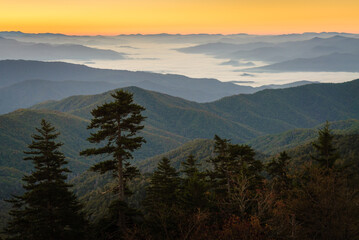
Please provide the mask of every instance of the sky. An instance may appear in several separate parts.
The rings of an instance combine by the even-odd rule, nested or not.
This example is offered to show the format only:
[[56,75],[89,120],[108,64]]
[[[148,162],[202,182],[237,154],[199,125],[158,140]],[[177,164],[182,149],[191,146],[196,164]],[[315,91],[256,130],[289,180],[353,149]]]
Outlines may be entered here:
[[311,32],[346,32],[359,33],[359,0],[353,0],[208,0],[63,0],[0,0],[0,31],[21,31],[29,33],[42,33],[47,32],[80,35],[105,35],[132,34],[179,33],[183,34],[200,33],[215,33],[230,34],[239,33],[262,34],[277,34]]

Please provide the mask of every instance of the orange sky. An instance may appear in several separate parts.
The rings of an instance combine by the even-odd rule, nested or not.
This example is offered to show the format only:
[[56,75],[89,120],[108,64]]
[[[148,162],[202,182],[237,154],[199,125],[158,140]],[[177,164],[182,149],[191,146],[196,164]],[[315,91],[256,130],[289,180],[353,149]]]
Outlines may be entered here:
[[138,33],[202,33],[247,33],[266,34],[334,31],[359,33],[359,0],[213,0],[70,0],[0,0],[0,31],[47,32],[84,35],[88,34],[92,35],[99,34],[108,35]]

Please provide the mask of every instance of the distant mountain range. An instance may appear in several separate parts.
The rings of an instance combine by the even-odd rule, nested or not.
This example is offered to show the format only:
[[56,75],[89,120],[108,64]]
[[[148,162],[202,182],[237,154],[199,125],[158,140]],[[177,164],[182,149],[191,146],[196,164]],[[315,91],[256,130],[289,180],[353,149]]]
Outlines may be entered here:
[[48,100],[58,100],[73,95],[81,95],[94,94],[107,91],[119,87],[115,84],[106,82],[91,82],[69,81],[58,81],[36,80],[26,80],[6,87],[0,88],[0,114],[7,113],[16,110],[16,109],[29,107],[35,104]]
[[355,54],[343,53],[332,53],[334,54],[326,55],[314,58],[298,58],[291,60],[286,61],[272,64],[265,66],[246,69],[242,71],[253,72],[317,72],[315,71],[324,72],[359,72],[359,53]]
[[22,42],[12,39],[7,39],[0,36],[0,53],[1,51],[0,59],[10,59],[43,60],[75,59],[78,60],[89,60],[100,59],[115,60],[122,59],[126,56],[124,54],[111,50],[106,50],[88,47],[82,45],[74,44],[58,44],[40,43]]
[[0,114],[9,112],[21,108],[25,108],[47,100],[57,100],[74,95],[82,95],[95,94],[121,87],[136,86],[146,89],[160,92],[199,102],[207,102],[216,100],[226,96],[243,93],[253,93],[268,88],[282,88],[303,85],[313,83],[308,81],[301,81],[290,84],[276,86],[272,85],[257,87],[243,86],[232,83],[226,83],[213,79],[195,79],[179,75],[163,74],[159,74],[147,72],[136,72],[117,70],[98,69],[88,67],[81,65],[58,62],[49,62],[14,60],[5,60],[0,62]]
[[237,43],[245,43],[265,41],[266,42],[279,42],[292,41],[307,40],[316,37],[320,37],[325,38],[332,37],[337,35],[349,37],[357,37],[357,35],[355,34],[339,32],[324,32],[318,33],[314,32],[310,32],[299,34],[267,35],[252,35],[243,33],[226,35],[220,34],[165,34],[167,33],[159,34],[131,34],[127,35],[123,34],[115,36],[103,36],[99,35],[95,36],[84,36],[68,35],[56,33],[25,33],[18,31],[0,31],[0,36],[5,38],[14,39],[21,41],[43,43],[74,43],[90,45],[100,45],[115,44],[119,42],[124,43],[130,42],[134,40],[138,41],[149,42],[155,41],[159,43],[194,43],[201,44],[211,42]]
[[[217,133],[220,137],[231,139],[233,143],[250,144],[257,152],[257,158],[264,159],[283,150],[294,156],[293,163],[308,157],[313,150],[311,143],[317,136],[317,130],[326,120],[330,121],[335,136],[334,142],[340,153],[350,160],[356,160],[359,153],[359,80],[338,84],[325,84],[302,81],[281,85],[274,84],[259,87],[241,86],[242,81],[222,82],[215,79],[204,78],[198,79],[179,75],[90,68],[86,66],[61,62],[48,62],[21,60],[1,60],[0,65],[0,115],[0,148],[0,228],[4,224],[8,207],[3,200],[22,191],[21,177],[32,169],[31,164],[22,160],[26,147],[31,141],[31,137],[42,118],[49,120],[61,133],[59,140],[65,143],[61,150],[65,153],[71,171],[70,178],[76,185],[74,189],[83,199],[91,200],[97,191],[107,183],[107,179],[96,176],[86,171],[98,158],[79,157],[79,151],[90,146],[86,139],[90,134],[86,128],[89,123],[91,109],[112,99],[110,95],[114,88],[124,88],[134,94],[135,101],[146,108],[145,129],[140,133],[148,141],[134,155],[134,163],[144,172],[152,172],[161,157],[170,157],[175,168],[180,168],[180,163],[191,153],[207,167],[206,162],[213,154],[213,136]],[[150,35],[86,36],[69,36],[61,34],[27,34],[19,32],[0,32],[0,58],[47,60],[70,59],[84,60],[95,59],[118,60],[126,57],[124,53],[96,48],[108,44],[129,43],[133,40],[146,42],[157,41],[161,43],[190,43],[195,46],[178,50],[183,52],[207,54],[224,59],[221,64],[226,68],[236,67],[235,73],[243,71],[242,76],[256,77],[252,72],[334,71],[359,72],[359,35],[339,33],[312,33],[271,36],[260,36],[243,34],[225,35],[172,35],[168,34]],[[254,66],[256,60],[268,62],[268,66],[258,67]]]
[[[241,44],[227,43],[220,42],[210,43],[184,48],[177,49],[179,51],[189,53],[195,53],[208,54],[218,58],[229,59],[235,61],[240,59],[261,61],[273,63],[267,66],[255,68],[251,70],[263,72],[272,71],[284,72],[289,71],[332,71],[355,72],[359,71],[357,62],[359,58],[359,39],[340,35],[336,35],[328,38],[315,37],[311,39],[307,40],[280,42],[257,42]],[[251,71],[250,68],[242,71]]]

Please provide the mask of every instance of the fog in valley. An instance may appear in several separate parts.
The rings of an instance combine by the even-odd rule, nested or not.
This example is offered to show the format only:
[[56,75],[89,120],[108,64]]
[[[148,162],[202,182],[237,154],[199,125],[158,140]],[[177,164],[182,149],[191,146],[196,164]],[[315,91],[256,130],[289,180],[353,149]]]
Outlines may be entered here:
[[[214,78],[224,82],[234,82],[239,85],[258,86],[272,84],[282,84],[305,80],[323,82],[341,82],[348,81],[358,78],[359,74],[356,59],[359,55],[359,36],[354,34],[332,33],[313,33],[272,36],[260,36],[240,34],[236,35],[169,35],[165,34],[153,35],[122,35],[109,37],[103,36],[70,36],[58,34],[27,34],[16,32],[1,32],[0,47],[3,52],[0,59],[19,59],[20,54],[25,59],[49,61],[61,61],[85,65],[97,68],[177,74],[183,75],[193,78]],[[310,67],[301,65],[297,62],[304,58],[310,63]],[[332,60],[337,66],[343,65],[344,67],[331,68]],[[25,51],[29,49],[34,49],[36,45],[36,51]],[[341,54],[340,59],[334,54]]]

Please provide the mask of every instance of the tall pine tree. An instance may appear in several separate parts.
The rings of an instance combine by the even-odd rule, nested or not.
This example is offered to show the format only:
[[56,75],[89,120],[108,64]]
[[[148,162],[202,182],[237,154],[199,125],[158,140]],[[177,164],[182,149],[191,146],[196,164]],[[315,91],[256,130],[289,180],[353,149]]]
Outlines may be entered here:
[[274,189],[278,192],[282,192],[283,190],[287,190],[291,183],[290,182],[289,173],[288,175],[289,170],[288,167],[291,157],[284,151],[279,154],[279,156],[277,159],[273,157],[271,161],[266,165],[266,169],[274,185]]
[[177,192],[179,188],[180,181],[179,174],[170,164],[170,160],[167,158],[163,158],[158,164],[157,170],[156,170],[151,178],[150,186],[147,188],[146,195],[145,203],[149,208],[150,210],[160,205],[167,206],[171,206],[177,202]]
[[[104,142],[103,146],[96,148],[90,148],[83,151],[79,154],[87,156],[107,154],[111,156],[111,159],[100,162],[93,166],[92,170],[104,173],[112,171],[118,180],[118,184],[117,188],[118,192],[118,200],[122,203],[125,199],[125,195],[124,162],[132,158],[132,152],[141,147],[142,143],[145,142],[144,138],[136,135],[138,131],[142,130],[145,127],[140,123],[146,118],[140,114],[145,108],[133,102],[133,94],[123,90],[118,90],[110,96],[114,97],[114,102],[106,103],[92,110],[91,113],[93,117],[89,126],[88,129],[98,129],[98,131],[90,134],[92,135],[88,139],[89,142],[97,144]],[[124,227],[124,214],[120,211],[119,214],[118,227]]]
[[263,167],[262,163],[254,158],[255,154],[254,150],[248,145],[244,145],[232,144],[228,139],[222,139],[215,134],[215,141],[214,152],[217,156],[208,160],[212,164],[213,168],[208,174],[216,191],[216,193],[224,197],[230,193],[234,185],[232,180],[237,177],[249,179],[251,180],[251,189],[255,188],[261,183],[262,179],[261,172]]
[[326,122],[326,123],[323,128],[319,130],[318,134],[319,134],[317,141],[313,143],[313,145],[317,152],[317,156],[312,156],[313,159],[318,162],[321,167],[328,168],[333,168],[335,161],[339,158],[339,154],[338,154],[336,149],[333,145],[333,139],[334,137],[331,132],[329,126],[330,128],[329,122]]
[[67,178],[68,169],[63,166],[67,163],[64,156],[58,149],[63,145],[54,141],[59,135],[52,125],[44,120],[41,120],[41,128],[36,128],[38,133],[32,136],[33,142],[27,147],[31,150],[24,152],[28,156],[23,159],[34,163],[34,171],[29,175],[24,176],[23,181],[25,182],[24,189],[27,191],[21,196],[16,196],[8,202],[12,203],[11,218],[5,231],[9,240],[21,239],[22,240],[44,240],[77,239],[84,239],[86,222],[81,211],[81,207],[74,194],[68,189],[72,186],[65,182]]
[[156,239],[171,239],[173,234],[176,235],[177,230],[177,222],[178,218],[177,213],[178,193],[180,182],[179,173],[170,164],[170,160],[167,158],[163,158],[158,164],[157,170],[153,174],[149,185],[146,191],[146,197],[144,201],[145,208],[147,211],[147,220],[149,225],[154,231],[154,235],[158,235]]
[[207,207],[208,203],[208,198],[207,193],[209,193],[209,186],[205,179],[205,174],[197,169],[201,166],[194,157],[193,155],[189,155],[185,161],[181,163],[182,167],[182,171],[181,171],[184,175],[182,180],[181,189],[179,196],[180,203],[183,209],[190,212],[194,212],[200,210],[202,210]]

